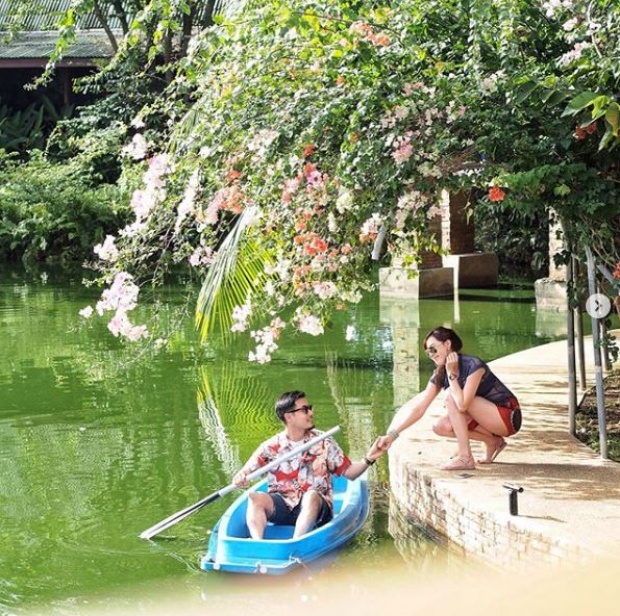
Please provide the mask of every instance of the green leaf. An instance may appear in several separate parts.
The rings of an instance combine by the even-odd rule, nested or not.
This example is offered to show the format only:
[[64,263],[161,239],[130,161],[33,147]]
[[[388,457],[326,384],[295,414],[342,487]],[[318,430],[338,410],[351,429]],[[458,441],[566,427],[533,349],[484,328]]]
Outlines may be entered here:
[[610,144],[614,137],[610,125],[606,125],[606,129],[605,133],[600,141],[598,150],[600,151],[606,149]]
[[572,192],[570,188],[570,187],[565,184],[561,184],[557,186],[556,186],[553,191],[556,196],[566,196]]
[[611,126],[612,133],[614,137],[618,137],[620,124],[620,105],[616,102],[611,102],[605,114],[605,119],[607,123]]
[[581,111],[590,105],[599,95],[594,92],[586,91],[588,92],[583,92],[571,100],[566,108],[562,114],[562,116],[574,115]]
[[516,104],[522,104],[539,86],[538,82],[530,81],[518,86],[515,101]]
[[606,107],[610,104],[611,100],[608,96],[602,95],[595,98],[591,103],[593,107],[592,114],[592,119],[597,119],[604,116],[606,111]]
[[569,95],[569,93],[565,91],[555,90],[550,90],[543,95],[542,100],[546,103],[551,106],[557,105],[566,99]]

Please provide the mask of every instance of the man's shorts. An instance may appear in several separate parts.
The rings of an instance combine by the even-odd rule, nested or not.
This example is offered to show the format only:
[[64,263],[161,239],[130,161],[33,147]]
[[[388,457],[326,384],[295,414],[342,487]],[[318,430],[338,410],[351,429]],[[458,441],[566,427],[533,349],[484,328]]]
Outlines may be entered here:
[[[272,499],[274,506],[274,512],[268,517],[268,521],[277,525],[295,525],[301,509],[301,502],[296,505],[292,510],[287,506],[282,496],[277,493],[269,493]],[[323,497],[321,497],[322,505],[315,525],[316,529],[330,521],[332,517],[332,513],[331,509]]]

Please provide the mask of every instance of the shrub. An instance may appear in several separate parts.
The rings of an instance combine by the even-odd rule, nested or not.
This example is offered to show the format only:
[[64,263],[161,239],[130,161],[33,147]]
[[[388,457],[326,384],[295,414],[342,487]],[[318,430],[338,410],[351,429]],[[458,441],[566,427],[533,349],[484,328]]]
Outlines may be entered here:
[[104,236],[126,223],[128,199],[121,188],[108,184],[93,185],[84,171],[79,158],[60,163],[51,162],[39,151],[32,152],[29,162],[21,162],[0,149],[0,170],[3,180],[0,190],[0,258],[13,261],[20,260],[67,264],[81,261],[91,257],[93,245],[104,240]]

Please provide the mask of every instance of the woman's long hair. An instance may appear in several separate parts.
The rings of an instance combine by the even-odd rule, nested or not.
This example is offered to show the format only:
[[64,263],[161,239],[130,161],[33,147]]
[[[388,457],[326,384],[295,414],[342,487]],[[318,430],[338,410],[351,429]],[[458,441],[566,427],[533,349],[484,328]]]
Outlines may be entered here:
[[[453,329],[440,326],[438,326],[426,334],[423,340],[423,347],[426,351],[428,338],[432,337],[442,342],[451,341],[451,350],[455,352],[460,352],[463,346],[463,342]],[[442,366],[436,366],[434,374],[435,374],[435,382],[440,386],[443,381],[446,369],[445,364]]]

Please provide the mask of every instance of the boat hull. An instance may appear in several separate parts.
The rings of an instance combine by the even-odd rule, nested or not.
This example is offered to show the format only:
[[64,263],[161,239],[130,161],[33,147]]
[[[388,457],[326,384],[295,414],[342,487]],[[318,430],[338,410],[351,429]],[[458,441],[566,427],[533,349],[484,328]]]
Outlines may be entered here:
[[234,573],[279,575],[287,573],[302,565],[316,560],[350,540],[360,529],[368,516],[369,504],[367,480],[365,475],[351,482],[343,477],[333,477],[334,495],[334,517],[330,522],[296,539],[292,537],[294,527],[268,524],[263,541],[251,539],[245,522],[248,494],[250,490],[267,491],[266,479],[254,486],[235,500],[215,526],[209,540],[207,553],[201,561],[201,568],[208,571],[216,570]]

